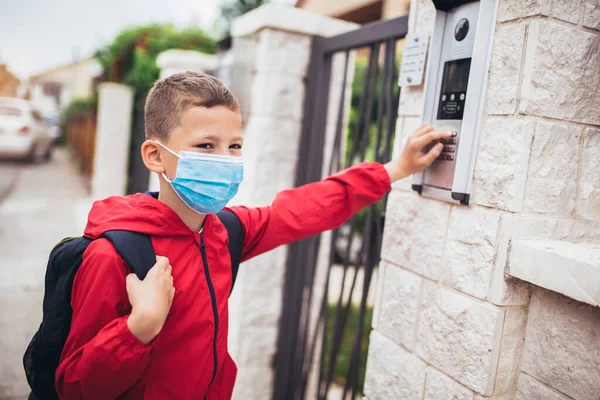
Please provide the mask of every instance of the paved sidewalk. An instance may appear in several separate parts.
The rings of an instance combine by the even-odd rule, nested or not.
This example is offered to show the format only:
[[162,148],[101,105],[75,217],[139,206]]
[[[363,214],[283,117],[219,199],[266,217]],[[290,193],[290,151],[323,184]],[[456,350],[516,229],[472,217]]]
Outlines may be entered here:
[[11,163],[1,162],[0,165],[0,202],[8,195],[14,186],[18,178],[19,172],[19,166]]
[[18,163],[0,166],[0,180],[9,176],[1,169],[17,168],[17,178],[10,193],[0,203],[0,254],[2,258],[0,265],[0,376],[0,399],[18,399],[28,395],[28,390],[22,365],[22,357],[27,344],[41,321],[41,304],[45,271],[49,253],[55,244],[65,237],[81,235],[91,202],[81,178],[68,160],[65,151],[57,148],[54,159],[49,163],[33,164]]

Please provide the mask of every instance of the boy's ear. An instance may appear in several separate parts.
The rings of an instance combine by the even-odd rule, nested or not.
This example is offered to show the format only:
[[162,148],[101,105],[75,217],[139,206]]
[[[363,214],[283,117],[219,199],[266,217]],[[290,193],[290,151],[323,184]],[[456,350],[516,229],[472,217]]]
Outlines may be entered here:
[[141,147],[141,155],[144,163],[146,167],[151,171],[156,173],[161,174],[165,172],[165,167],[162,159],[160,155],[159,146],[155,141],[151,140],[146,140]]

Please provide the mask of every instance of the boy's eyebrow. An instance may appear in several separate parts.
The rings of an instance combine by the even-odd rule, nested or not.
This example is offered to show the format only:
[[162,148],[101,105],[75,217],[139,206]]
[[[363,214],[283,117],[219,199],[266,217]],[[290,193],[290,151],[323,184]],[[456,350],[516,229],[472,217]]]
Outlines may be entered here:
[[[208,135],[203,138],[204,140],[208,140],[217,142],[222,140],[222,137],[217,135]],[[243,137],[241,135],[237,135],[232,138],[233,142],[234,141],[238,140],[243,141]]]

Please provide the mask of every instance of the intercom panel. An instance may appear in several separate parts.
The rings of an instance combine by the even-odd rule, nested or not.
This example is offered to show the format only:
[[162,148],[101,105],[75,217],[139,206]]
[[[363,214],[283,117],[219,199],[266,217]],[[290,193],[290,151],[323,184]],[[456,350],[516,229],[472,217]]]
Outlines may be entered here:
[[437,10],[428,63],[424,101],[423,120],[439,130],[448,130],[456,133],[454,138],[442,140],[444,150],[429,168],[413,177],[413,189],[424,195],[441,199],[465,204],[469,203],[470,191],[477,139],[482,112],[492,35],[497,4],[495,0],[471,1],[434,1]]

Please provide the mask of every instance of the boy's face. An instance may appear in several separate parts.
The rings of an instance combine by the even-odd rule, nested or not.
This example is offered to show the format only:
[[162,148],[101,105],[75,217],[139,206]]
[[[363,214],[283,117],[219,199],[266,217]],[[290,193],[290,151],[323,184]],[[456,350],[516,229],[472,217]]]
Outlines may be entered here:
[[[165,145],[176,153],[183,151],[222,155],[241,156],[243,140],[241,133],[241,117],[239,111],[232,111],[226,106],[215,106],[210,108],[202,107],[192,107],[183,112],[179,126],[170,132],[169,139]],[[161,151],[161,157],[168,177],[175,177],[177,158],[166,151]]]

